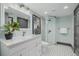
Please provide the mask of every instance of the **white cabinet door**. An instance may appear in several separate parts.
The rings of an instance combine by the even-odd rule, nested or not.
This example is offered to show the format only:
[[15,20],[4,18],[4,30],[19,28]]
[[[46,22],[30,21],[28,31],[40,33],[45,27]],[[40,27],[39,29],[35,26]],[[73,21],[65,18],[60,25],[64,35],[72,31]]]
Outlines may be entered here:
[[22,53],[22,56],[28,56],[29,54],[28,48],[24,48],[21,53]]
[[13,54],[11,55],[14,56],[26,56],[27,54],[26,55],[26,50],[22,49],[24,50],[20,50],[20,51]]
[[20,56],[21,53],[19,52],[14,52],[14,53],[9,56]]
[[37,46],[39,47],[34,47],[33,49],[29,50],[29,56],[40,56],[41,54],[41,46]]

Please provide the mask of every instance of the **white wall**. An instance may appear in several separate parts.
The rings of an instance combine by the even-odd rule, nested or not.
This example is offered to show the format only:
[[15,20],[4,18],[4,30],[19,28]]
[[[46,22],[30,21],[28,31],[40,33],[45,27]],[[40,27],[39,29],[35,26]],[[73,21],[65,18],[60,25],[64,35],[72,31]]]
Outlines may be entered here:
[[0,26],[3,26],[5,23],[5,19],[4,16],[5,18],[4,12],[5,12],[4,8],[4,4],[0,4]]
[[42,40],[45,41],[45,19],[43,17],[41,20],[41,28]]
[[[4,11],[5,13],[4,6],[4,5],[0,3],[0,26],[3,26],[5,23],[4,16],[5,18]],[[4,35],[2,29],[0,27],[0,39],[3,39],[4,37]],[[1,42],[0,44],[0,56],[1,54]]]
[[[5,10],[4,9],[4,5],[2,4],[0,4],[0,26],[3,26],[5,23],[4,16],[5,18],[4,14]],[[0,31],[0,38],[4,38],[1,28]],[[1,50],[0,52],[1,54]]]
[[[63,16],[65,17],[60,17],[56,19],[56,35],[55,38],[56,36],[56,41],[61,42],[73,44],[72,45],[74,48],[74,17],[72,13],[71,15]],[[66,35],[60,34],[60,30],[59,32],[60,28],[64,28],[63,27],[68,29],[68,33]]]

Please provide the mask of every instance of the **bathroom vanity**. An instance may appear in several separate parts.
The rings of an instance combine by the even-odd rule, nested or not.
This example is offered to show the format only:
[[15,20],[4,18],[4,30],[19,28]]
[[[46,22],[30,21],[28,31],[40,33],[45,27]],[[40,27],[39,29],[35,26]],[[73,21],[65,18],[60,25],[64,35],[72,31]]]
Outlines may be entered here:
[[20,37],[22,36],[18,37],[20,36],[16,37],[13,37],[13,39],[7,40],[4,39],[0,40],[1,44],[1,55],[4,56],[40,56],[41,54],[41,35],[28,35],[30,36],[26,36],[22,37],[24,36]]

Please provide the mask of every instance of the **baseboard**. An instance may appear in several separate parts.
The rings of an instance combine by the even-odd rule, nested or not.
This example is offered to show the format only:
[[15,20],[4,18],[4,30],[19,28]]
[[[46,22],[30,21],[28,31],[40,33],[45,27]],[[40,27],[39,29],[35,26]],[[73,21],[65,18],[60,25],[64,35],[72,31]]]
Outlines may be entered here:
[[71,44],[62,42],[57,42],[57,44],[59,44],[69,46],[73,48]]

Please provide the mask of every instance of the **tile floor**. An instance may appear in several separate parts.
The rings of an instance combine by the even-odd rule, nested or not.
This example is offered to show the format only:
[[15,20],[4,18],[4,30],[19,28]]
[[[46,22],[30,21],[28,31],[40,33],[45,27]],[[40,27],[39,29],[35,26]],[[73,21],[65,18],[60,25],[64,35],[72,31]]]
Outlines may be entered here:
[[43,46],[42,49],[43,49],[42,52],[42,56],[76,56],[76,53],[75,55],[71,47],[63,45],[57,44],[55,45],[44,46],[46,47]]

